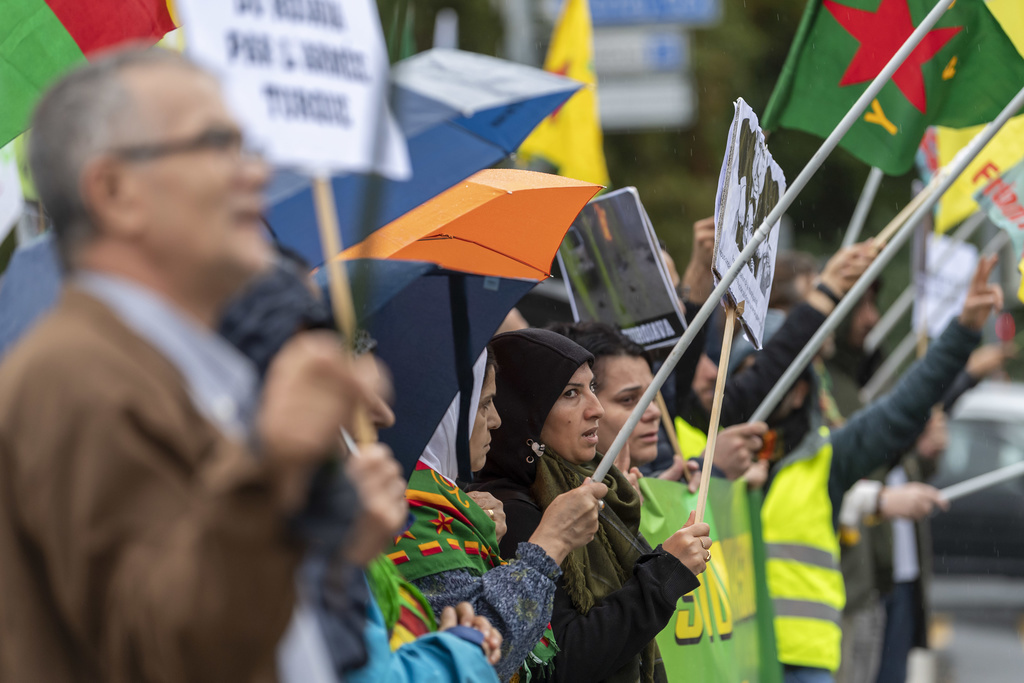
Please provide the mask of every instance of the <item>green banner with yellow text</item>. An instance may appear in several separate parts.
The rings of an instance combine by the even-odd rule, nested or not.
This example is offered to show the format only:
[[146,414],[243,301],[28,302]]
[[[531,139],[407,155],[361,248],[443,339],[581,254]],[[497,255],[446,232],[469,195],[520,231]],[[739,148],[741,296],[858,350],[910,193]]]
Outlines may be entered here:
[[[764,554],[760,531],[760,493],[748,494],[744,481],[732,482],[713,478],[710,488],[706,520],[711,527],[712,557],[698,589],[680,599],[676,613],[657,639],[670,681],[719,681],[727,683],[780,683],[783,674],[776,658],[771,608],[764,577]],[[645,478],[640,480],[644,498],[641,531],[652,545],[657,545],[681,527],[696,504],[696,497],[681,483]]]

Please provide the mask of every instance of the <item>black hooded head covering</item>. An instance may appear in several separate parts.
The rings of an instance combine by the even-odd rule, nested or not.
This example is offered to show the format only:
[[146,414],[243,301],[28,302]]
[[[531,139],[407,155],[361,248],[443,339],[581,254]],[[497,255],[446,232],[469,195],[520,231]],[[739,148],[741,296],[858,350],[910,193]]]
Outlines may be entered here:
[[539,442],[541,430],[551,409],[573,375],[583,363],[593,365],[594,357],[582,347],[565,337],[552,331],[540,329],[526,329],[501,334],[493,338],[491,344],[499,370],[497,374],[495,404],[502,421],[501,427],[492,432],[490,449],[485,466],[477,475],[476,481],[481,483],[505,479],[515,488],[530,488],[536,476],[537,466],[528,441]]

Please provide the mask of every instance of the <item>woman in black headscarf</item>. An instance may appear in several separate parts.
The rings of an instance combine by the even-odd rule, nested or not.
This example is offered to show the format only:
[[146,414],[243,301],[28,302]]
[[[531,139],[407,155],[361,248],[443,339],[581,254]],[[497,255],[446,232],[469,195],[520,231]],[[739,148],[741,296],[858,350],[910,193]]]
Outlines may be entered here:
[[[560,651],[554,661],[553,681],[665,682],[666,676],[654,639],[673,615],[679,598],[700,585],[696,575],[704,571],[711,543],[707,524],[692,524],[677,532],[653,551],[639,532],[640,500],[627,479],[614,466],[603,482],[608,488],[596,537],[587,545],[572,551],[561,564],[563,573],[556,590],[552,626]],[[575,488],[594,472],[597,464],[597,426],[604,411],[593,390],[592,354],[568,339],[548,330],[529,329],[498,335],[491,342],[500,368],[495,404],[502,417],[502,426],[492,433],[491,451],[474,487],[491,493],[505,504],[507,531],[500,545],[504,556],[530,537],[550,502],[561,493]]]

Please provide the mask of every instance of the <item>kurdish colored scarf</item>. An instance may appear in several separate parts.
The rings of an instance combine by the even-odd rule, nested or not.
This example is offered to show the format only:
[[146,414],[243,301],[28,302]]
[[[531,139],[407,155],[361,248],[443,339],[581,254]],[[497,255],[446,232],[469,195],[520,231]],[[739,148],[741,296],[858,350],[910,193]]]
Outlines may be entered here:
[[[420,461],[409,479],[406,496],[414,520],[412,526],[395,540],[395,548],[387,555],[407,580],[414,581],[423,577],[457,569],[465,570],[475,576],[481,576],[491,568],[507,564],[499,555],[495,523],[480,506],[456,485]],[[533,649],[514,679],[524,683],[530,681],[535,672],[548,669],[558,649],[549,625],[545,630],[543,638]]]
[[[634,565],[642,555],[651,552],[650,546],[639,532],[641,509],[639,495],[625,477],[614,466],[602,482],[609,488],[601,514],[598,531],[593,541],[583,547],[574,549],[562,563],[564,586],[575,608],[584,616],[601,600],[620,588],[632,575]],[[600,456],[590,463],[579,465],[569,463],[549,448],[538,461],[537,477],[531,490],[534,499],[543,510],[559,495],[580,486],[585,478],[591,476],[600,460]],[[640,680],[645,683],[654,682],[656,664],[661,658],[656,643],[653,639],[637,656],[639,660]],[[616,674],[610,674],[605,681],[618,681]]]

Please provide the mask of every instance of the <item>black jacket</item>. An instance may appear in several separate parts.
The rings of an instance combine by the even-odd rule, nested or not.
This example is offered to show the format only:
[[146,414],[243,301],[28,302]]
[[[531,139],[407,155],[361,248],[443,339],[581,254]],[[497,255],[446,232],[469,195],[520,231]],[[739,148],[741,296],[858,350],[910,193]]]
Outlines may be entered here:
[[[498,363],[496,403],[503,425],[492,432],[491,452],[471,489],[488,491],[503,503],[508,529],[499,546],[503,556],[514,557],[519,544],[531,537],[544,514],[530,492],[537,475],[536,457],[529,445],[538,440],[547,415],[575,371],[585,363],[593,363],[593,355],[568,339],[548,330],[526,330],[498,335],[491,343]],[[678,599],[699,585],[698,579],[673,556],[659,548],[642,555],[633,567],[633,575],[621,588],[602,599],[585,617],[574,608],[560,578],[557,585],[551,624],[560,652],[556,657],[550,681],[599,681],[630,665],[638,667],[637,656],[667,624],[675,610]],[[628,670],[621,672],[621,678],[639,679],[639,670],[630,678]],[[664,680],[664,667],[657,667],[658,679]]]
[[[755,356],[756,362],[748,369],[729,377],[724,390],[720,426],[725,427],[746,422],[827,317],[808,304],[804,303],[794,308],[787,317],[781,328],[763,347]],[[679,387],[679,415],[690,424],[707,432],[710,417],[691,387]]]
[[[665,628],[675,611],[679,598],[700,586],[699,579],[677,559],[659,547],[644,555],[634,566],[633,576],[618,590],[598,604],[586,616],[577,612],[563,586],[561,577],[557,583],[551,625],[560,652],[555,658],[551,675],[546,680],[561,683],[580,681],[599,681],[633,661],[636,655]],[[528,540],[541,520],[542,512],[527,494],[513,490],[484,487],[503,502],[508,529],[500,544],[502,557],[513,557],[520,542]]]

